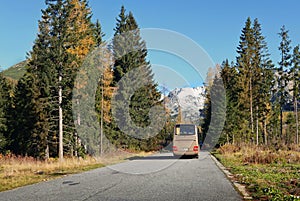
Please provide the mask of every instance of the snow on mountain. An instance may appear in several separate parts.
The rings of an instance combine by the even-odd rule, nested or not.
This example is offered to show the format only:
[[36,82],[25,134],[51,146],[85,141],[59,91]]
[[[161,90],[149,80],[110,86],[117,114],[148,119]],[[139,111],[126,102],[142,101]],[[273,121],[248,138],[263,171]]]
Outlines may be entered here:
[[205,98],[204,96],[205,92],[205,88],[206,87],[202,86],[201,87],[187,88],[175,88],[174,90],[170,92],[166,98],[166,106],[171,112],[171,116],[175,118],[178,114],[179,110],[180,105],[182,120],[187,123],[199,123],[200,115],[200,110],[203,109]]

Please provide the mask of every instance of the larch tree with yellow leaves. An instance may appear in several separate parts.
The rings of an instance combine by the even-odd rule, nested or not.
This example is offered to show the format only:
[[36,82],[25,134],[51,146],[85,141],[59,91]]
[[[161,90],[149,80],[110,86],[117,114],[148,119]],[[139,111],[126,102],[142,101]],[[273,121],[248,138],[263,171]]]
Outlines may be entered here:
[[[32,121],[28,121],[26,115],[20,116],[16,116],[17,122],[15,126],[14,134],[22,140],[22,150],[17,150],[19,154],[26,155],[30,155],[41,158],[56,157],[61,153],[72,156],[79,148],[76,141],[74,120],[72,112],[72,90],[76,76],[85,58],[97,45],[99,41],[99,25],[93,24],[91,20],[92,12],[86,0],[46,0],[46,9],[42,11],[42,17],[39,21],[39,31],[32,50],[28,54],[28,60],[27,71],[22,79],[24,87],[17,87],[15,93],[18,94],[14,104],[17,106],[21,104],[23,108],[33,108],[27,113],[34,117],[40,118],[32,118]],[[27,129],[25,134],[22,130],[18,130],[20,122]],[[30,90],[31,95],[26,94],[30,91],[22,89],[27,86],[36,90]],[[15,145],[19,140],[13,139]],[[63,136],[60,141],[59,134]],[[32,144],[32,139],[34,139],[35,144]],[[29,97],[26,99],[22,99],[22,97]]]

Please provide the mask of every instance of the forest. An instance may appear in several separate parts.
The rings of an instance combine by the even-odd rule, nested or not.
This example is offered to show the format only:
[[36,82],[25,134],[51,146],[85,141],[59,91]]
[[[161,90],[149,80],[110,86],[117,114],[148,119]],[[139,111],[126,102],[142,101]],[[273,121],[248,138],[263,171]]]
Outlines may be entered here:
[[[156,136],[140,139],[128,135],[120,130],[112,117],[111,100],[118,83],[127,72],[142,66],[143,70],[137,77],[150,80],[149,84],[138,89],[131,98],[129,113],[135,124],[141,127],[150,126],[149,110],[154,106],[163,104],[158,86],[154,81],[150,63],[147,59],[147,49],[145,41],[141,38],[138,25],[132,12],[126,12],[125,7],[121,7],[120,12],[116,19],[114,38],[110,44],[103,40],[104,34],[101,29],[100,21],[92,22],[92,12],[86,0],[46,0],[46,9],[42,10],[42,16],[38,23],[38,32],[31,51],[27,53],[26,73],[15,83],[0,73],[0,153],[5,154],[11,153],[23,156],[31,156],[41,159],[46,159],[50,157],[95,155],[100,153],[99,146],[89,146],[77,135],[76,126],[81,123],[72,115],[72,101],[74,82],[87,56],[101,46],[108,46],[110,51],[106,54],[107,60],[102,76],[98,83],[94,106],[97,113],[97,121],[102,126],[104,135],[114,147],[134,151],[156,151],[168,145],[172,139],[172,126],[180,120],[180,114],[176,121],[171,119],[166,108],[166,122],[163,129]],[[300,56],[299,45],[291,48],[291,40],[285,25],[280,28],[278,35],[281,41],[278,47],[281,57],[281,61],[271,61],[270,56],[265,38],[262,33],[261,25],[258,20],[248,18],[241,32],[236,61],[229,62],[227,58],[217,69],[218,73],[211,75],[207,75],[210,81],[206,83],[206,102],[200,118],[204,145],[209,146],[212,140],[216,146],[227,144],[248,144],[278,147],[285,145],[299,144],[299,120],[298,113]],[[124,55],[121,53],[128,47],[134,46],[136,50]],[[219,124],[219,128],[209,128],[212,122]],[[216,98],[221,93],[225,93],[225,100]],[[103,144],[102,151],[109,151],[109,146]],[[221,132],[220,137],[213,139],[215,132]],[[130,38],[123,38],[123,33],[130,33]],[[98,142],[99,135],[92,139]],[[213,109],[212,105],[218,106]]]
[[[42,17],[38,23],[38,34],[31,51],[27,55],[26,72],[16,84],[1,74],[1,81],[0,92],[1,96],[0,111],[1,118],[0,127],[0,153],[7,154],[12,153],[16,155],[29,156],[41,159],[46,159],[50,157],[93,155],[98,154],[100,149],[104,152],[109,150],[109,146],[99,148],[99,136],[93,136],[94,143],[85,142],[77,136],[76,125],[80,123],[72,114],[72,96],[76,75],[81,74],[80,68],[84,63],[85,58],[91,53],[101,46],[109,46],[110,50],[105,56],[108,60],[102,73],[102,79],[98,80],[98,85],[95,97],[95,109],[97,113],[97,121],[102,123],[103,132],[105,136],[114,147],[134,151],[146,151],[157,150],[167,142],[166,128],[153,138],[139,139],[123,134],[111,117],[111,100],[113,92],[123,75],[135,68],[142,67],[144,73],[138,76],[151,81],[147,85],[138,89],[132,97],[129,111],[136,124],[142,127],[150,124],[148,114],[152,106],[162,104],[161,95],[157,88],[150,65],[146,58],[147,54],[146,43],[140,38],[139,27],[132,12],[127,13],[123,5],[120,10],[120,14],[116,18],[116,25],[114,31],[114,39],[111,44],[107,44],[103,39],[104,34],[101,29],[100,21],[92,22],[92,12],[86,0],[62,0],[52,1],[48,0],[46,4],[46,9],[42,10]],[[135,46],[135,51],[122,55],[123,48]],[[126,32],[130,33],[130,37],[121,37]],[[98,144],[97,148],[89,144]]]
[[[289,32],[285,26],[281,26],[278,36],[280,40],[278,47],[280,54],[280,61],[272,61],[265,38],[262,33],[261,25],[257,19],[252,20],[248,18],[241,32],[239,44],[237,48],[237,54],[236,61],[229,62],[227,58],[221,65],[216,67],[219,72],[215,75],[209,75],[208,80],[205,107],[203,112],[205,117],[202,124],[204,132],[208,134],[209,126],[212,120],[217,118],[223,114],[225,116],[224,123],[218,143],[221,145],[227,143],[240,145],[244,143],[258,145],[266,145],[279,148],[284,145],[299,144],[299,119],[298,115],[299,97],[299,78],[300,62],[299,45],[292,47]],[[226,92],[225,99],[217,98],[223,88]],[[211,106],[214,102],[217,109],[213,112]]]

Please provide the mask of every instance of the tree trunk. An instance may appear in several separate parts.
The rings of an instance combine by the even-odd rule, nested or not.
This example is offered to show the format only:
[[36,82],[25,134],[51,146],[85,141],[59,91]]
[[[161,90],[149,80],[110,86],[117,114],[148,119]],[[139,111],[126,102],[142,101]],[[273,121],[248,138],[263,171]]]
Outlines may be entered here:
[[226,133],[227,143],[228,145],[229,143],[229,137],[228,133]]
[[279,138],[282,143],[283,140],[283,110],[281,105],[280,108],[280,137]]
[[49,150],[49,146],[48,142],[46,147],[45,154],[45,159],[49,159],[50,157]]
[[250,84],[249,88],[250,92],[250,117],[251,131],[252,135],[254,132],[254,125],[253,110],[253,101],[252,86],[252,79],[250,76]]
[[256,106],[256,145],[260,144],[259,143],[259,130],[258,125],[259,127],[258,113],[258,106]]
[[61,83],[62,79],[61,72],[59,72],[59,93],[58,91],[59,95],[59,160],[62,161],[63,161],[63,121],[62,104],[62,88]]
[[297,98],[295,98],[295,104],[294,102],[295,106],[295,114],[296,128],[296,144],[299,144],[299,131],[298,127],[299,129],[298,114],[298,107]]
[[268,143],[267,136],[267,130],[266,119],[264,119],[263,122],[263,126],[264,140],[265,145],[269,144]]
[[102,78],[101,83],[101,116],[100,131],[100,154],[102,157],[103,151],[103,111],[104,107],[103,104],[104,100],[102,99],[104,99],[103,90],[104,86],[103,88],[103,75],[102,73],[101,80]]

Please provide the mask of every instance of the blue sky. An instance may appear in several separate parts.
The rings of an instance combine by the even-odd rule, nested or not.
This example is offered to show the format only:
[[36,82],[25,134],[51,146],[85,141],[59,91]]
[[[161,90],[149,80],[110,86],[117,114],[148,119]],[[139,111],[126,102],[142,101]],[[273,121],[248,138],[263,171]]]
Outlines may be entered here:
[[[194,41],[205,50],[215,63],[220,63],[227,58],[234,61],[241,31],[248,16],[252,19],[257,18],[262,25],[262,30],[263,34],[266,38],[273,61],[277,64],[279,57],[278,47],[279,41],[278,33],[282,25],[285,25],[289,32],[293,47],[300,43],[300,1],[296,0],[281,1],[263,0],[240,1],[230,0],[225,1],[219,0],[209,0],[211,1],[197,0],[182,1],[176,0],[117,0],[113,1],[109,0],[90,0],[89,4],[93,12],[93,20],[99,19],[101,23],[107,39],[111,37],[116,23],[115,19],[119,13],[121,5],[124,5],[127,11],[132,11],[141,29],[142,28],[159,28],[172,30],[188,37]],[[26,52],[30,51],[37,32],[38,21],[41,16],[41,9],[46,8],[43,0],[31,1],[33,0],[13,0],[11,1],[1,1],[0,12],[0,23],[1,27],[0,36],[0,65],[2,70],[25,59]],[[149,59],[153,62],[167,65],[162,57],[150,53]],[[176,65],[176,58],[173,63],[168,65]]]

